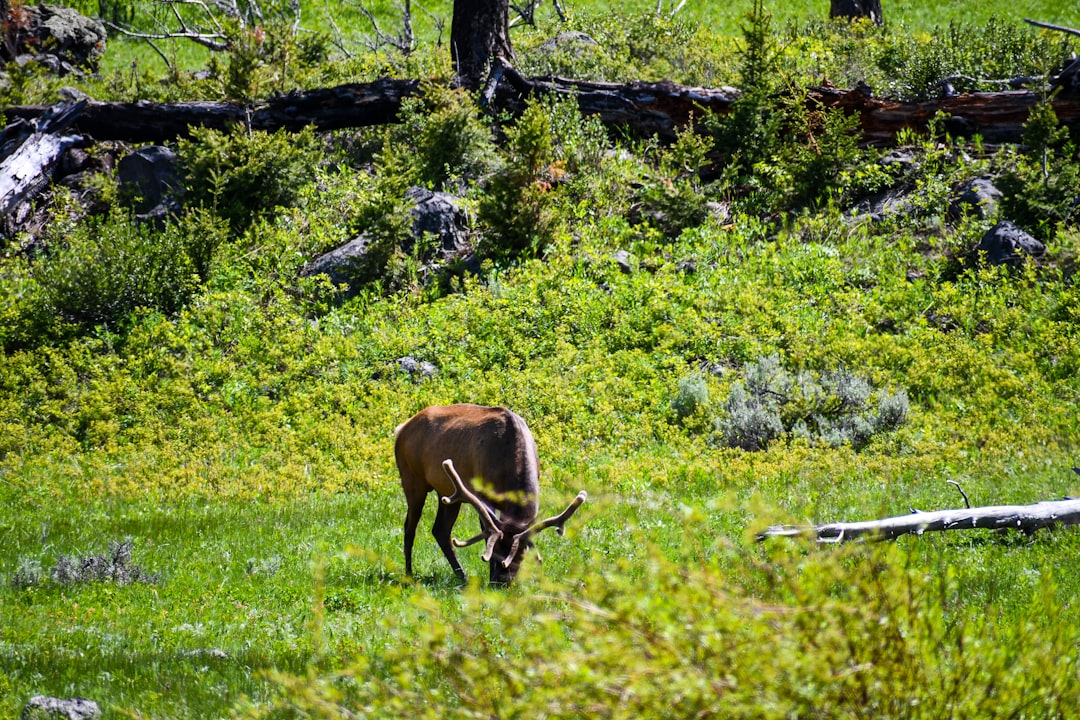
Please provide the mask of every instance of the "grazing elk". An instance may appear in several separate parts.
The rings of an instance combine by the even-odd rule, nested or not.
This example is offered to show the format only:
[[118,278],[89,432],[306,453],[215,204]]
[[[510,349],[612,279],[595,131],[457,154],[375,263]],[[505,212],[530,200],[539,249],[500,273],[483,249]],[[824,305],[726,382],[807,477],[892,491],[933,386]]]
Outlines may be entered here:
[[[523,419],[508,409],[467,404],[429,406],[395,429],[395,455],[408,508],[404,528],[404,551],[407,574],[412,575],[412,547],[427,495],[434,490],[441,499],[431,532],[458,578],[465,575],[454,549],[485,540],[486,547],[483,559],[489,563],[491,585],[508,585],[514,578],[535,534],[553,525],[562,535],[564,524],[588,496],[583,490],[562,514],[537,522],[539,462],[535,442]],[[450,538],[463,501],[472,505],[480,517],[481,532],[465,542]]]

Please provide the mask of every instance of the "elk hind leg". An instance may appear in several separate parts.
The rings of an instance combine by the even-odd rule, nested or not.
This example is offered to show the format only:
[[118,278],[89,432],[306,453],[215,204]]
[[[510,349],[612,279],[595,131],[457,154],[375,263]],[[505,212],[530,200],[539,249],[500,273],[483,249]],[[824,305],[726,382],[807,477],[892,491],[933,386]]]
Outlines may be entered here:
[[417,528],[422,515],[427,493],[410,493],[406,492],[407,512],[404,525],[404,543],[403,547],[404,553],[406,574],[411,577],[413,573],[412,556],[415,537]]

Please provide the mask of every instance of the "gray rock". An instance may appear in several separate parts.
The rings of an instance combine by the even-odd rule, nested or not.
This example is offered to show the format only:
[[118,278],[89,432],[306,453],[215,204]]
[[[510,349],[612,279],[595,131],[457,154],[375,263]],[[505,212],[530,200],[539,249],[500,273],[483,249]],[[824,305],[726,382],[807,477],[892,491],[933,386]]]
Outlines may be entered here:
[[597,48],[601,45],[592,37],[581,31],[568,31],[560,34],[542,43],[537,49],[544,54],[551,54],[557,52],[565,52],[577,57],[590,48]]
[[633,257],[627,250],[617,250],[614,255],[614,261],[618,264],[620,271],[626,274],[631,274],[633,271]]
[[354,238],[311,261],[299,274],[303,277],[321,274],[325,274],[335,286],[340,285],[351,286],[354,281],[356,271],[361,265],[366,256],[370,238],[364,234]]
[[4,47],[0,53],[5,60],[13,60],[21,66],[30,63],[39,63],[57,75],[80,74],[82,69],[96,70],[98,63],[104,52],[107,36],[106,29],[101,22],[84,16],[71,8],[48,5],[27,5],[23,6],[24,15],[18,31],[11,33],[10,44]]
[[867,219],[873,222],[879,222],[889,217],[901,216],[909,214],[913,208],[912,202],[904,193],[898,190],[890,190],[862,201],[853,206],[851,211],[855,221],[863,221]]
[[1000,222],[985,233],[976,249],[979,253],[985,253],[986,261],[993,265],[1008,264],[1014,266],[1020,266],[1026,257],[1038,258],[1045,254],[1046,247],[1039,241],[1010,221],[1006,220]]
[[31,698],[24,708],[20,716],[21,720],[93,720],[101,717],[101,711],[96,702],[80,697],[69,699],[63,699],[39,695]]
[[959,220],[966,214],[973,214],[976,218],[983,219],[993,216],[1002,197],[1001,191],[996,188],[989,177],[982,176],[972,179],[961,188],[959,193],[950,206],[950,219]]
[[51,53],[74,65],[95,68],[104,51],[107,38],[106,28],[101,22],[84,16],[71,8],[46,5],[42,5],[37,8],[39,14],[41,47],[49,48]]
[[[468,231],[468,217],[456,196],[417,187],[406,190],[405,197],[413,203],[409,211],[412,217],[411,237],[400,249],[411,255],[416,251],[416,243],[425,238],[435,238],[431,248],[423,247],[419,259],[422,265],[422,276],[429,276],[445,265],[459,262],[466,269],[477,273],[479,269],[471,250]],[[300,273],[301,277],[324,274],[336,285],[347,285],[347,295],[356,291],[356,281],[361,271],[372,271],[364,266],[372,239],[366,234],[362,234],[311,261]]]
[[891,150],[882,157],[880,161],[881,165],[886,166],[898,166],[904,168],[913,168],[918,166],[918,160],[916,152],[910,148],[898,148]]
[[413,220],[411,228],[414,242],[426,235],[434,236],[437,240],[436,256],[445,261],[461,257],[470,251],[467,229],[468,225],[468,218],[457,197],[446,193],[432,191],[421,187],[413,187],[406,190],[405,197],[413,202],[414,206],[411,210]]
[[424,379],[432,377],[436,374],[437,370],[435,365],[426,361],[418,361],[409,355],[398,359],[399,366],[403,371],[412,376]]
[[122,158],[117,165],[117,174],[120,184],[133,188],[142,197],[136,211],[142,213],[149,213],[161,205],[177,205],[175,198],[181,185],[177,168],[177,160],[175,151],[163,146],[146,146],[137,149]]

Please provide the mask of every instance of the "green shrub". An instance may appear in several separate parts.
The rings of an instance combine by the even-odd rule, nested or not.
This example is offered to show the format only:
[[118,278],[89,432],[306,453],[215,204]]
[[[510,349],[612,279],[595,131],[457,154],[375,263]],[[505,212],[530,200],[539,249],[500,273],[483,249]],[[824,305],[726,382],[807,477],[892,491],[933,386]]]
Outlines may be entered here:
[[741,174],[749,173],[756,164],[771,157],[781,142],[780,117],[776,110],[773,94],[778,84],[776,73],[778,58],[771,14],[766,13],[762,0],[755,0],[751,10],[746,14],[741,28],[743,43],[739,49],[741,94],[732,104],[730,112],[723,118],[707,118],[705,123],[713,129],[716,149],[731,167],[730,173]]
[[1048,101],[1035,105],[1024,127],[1023,150],[1020,154],[1005,155],[1006,168],[997,182],[1003,194],[1001,212],[1043,242],[1052,241],[1059,228],[1073,221],[1077,211],[1077,200],[1080,196],[1080,155],[1075,144],[1070,140],[1068,130],[1060,124],[1052,105]]
[[[566,22],[541,24],[514,38],[519,69],[528,76],[557,76],[606,81],[631,80],[669,80],[694,84],[730,76],[725,71],[730,59],[726,45],[707,41],[693,23],[686,22],[680,17],[653,12],[635,13],[620,10],[615,12],[591,12],[571,13]],[[574,32],[581,33],[591,40],[566,40]]]
[[679,379],[677,393],[671,402],[672,408],[680,419],[685,419],[707,405],[709,400],[708,386],[704,375],[699,372],[694,372]]
[[282,129],[272,134],[236,127],[227,132],[204,128],[193,129],[191,137],[180,141],[178,150],[186,192],[185,202],[190,206],[209,208],[227,221],[233,234],[240,235],[255,219],[280,207],[286,207],[295,203],[303,186],[312,180],[320,159],[319,145],[311,126],[296,134]]
[[842,201],[867,191],[877,190],[882,177],[873,177],[864,171],[856,173],[864,165],[875,166],[869,161],[871,153],[860,149],[860,121],[857,114],[848,115],[843,110],[809,109],[806,98],[796,93],[786,104],[784,136],[788,138],[783,147],[782,155],[786,166],[791,168],[791,191],[787,203],[793,207],[815,206],[830,199]]
[[449,189],[475,180],[489,170],[495,162],[495,153],[490,130],[472,97],[462,88],[452,88],[433,82],[422,83],[420,95],[404,99],[399,115],[399,124],[390,129],[383,146],[383,153],[394,153],[400,164],[392,165],[383,160],[380,169],[384,174],[391,170],[401,175],[404,187],[417,184],[436,189]]
[[325,34],[307,31],[299,32],[285,5],[276,3],[271,8],[281,17],[260,19],[258,24],[246,25],[236,17],[224,17],[216,29],[230,40],[225,51],[212,54],[207,63],[208,81],[212,88],[226,100],[240,102],[250,102],[273,92],[286,92],[304,84],[305,79],[319,73],[318,65],[326,63],[330,55],[330,40]]
[[82,327],[121,323],[135,308],[148,307],[171,313],[183,306],[196,290],[200,281],[197,264],[191,253],[193,243],[208,241],[201,233],[193,238],[185,226],[172,224],[159,232],[139,223],[121,210],[107,216],[90,218],[74,227],[63,237],[55,236],[50,239],[50,252],[33,263],[31,271],[39,289],[40,311],[47,316]]
[[476,252],[483,258],[501,262],[523,256],[539,254],[551,238],[555,225],[552,182],[562,170],[552,165],[556,158],[551,123],[546,107],[541,101],[531,100],[523,113],[506,132],[504,166],[487,181],[478,205],[478,218],[483,232]]
[[1001,90],[1005,81],[1015,78],[1042,76],[1068,56],[1070,42],[1066,36],[1035,33],[1020,23],[991,20],[983,25],[953,22],[929,33],[909,33],[885,34],[883,42],[867,45],[881,73],[881,94],[908,99],[926,99],[939,95],[946,83],[957,92],[988,91]]
[[698,134],[691,126],[678,131],[676,141],[669,146],[657,150],[656,171],[659,175],[658,179],[644,184],[638,196],[640,205],[639,215],[668,238],[675,238],[687,229],[701,225],[707,218],[707,195],[698,176],[699,171],[706,165],[711,145],[709,136]]

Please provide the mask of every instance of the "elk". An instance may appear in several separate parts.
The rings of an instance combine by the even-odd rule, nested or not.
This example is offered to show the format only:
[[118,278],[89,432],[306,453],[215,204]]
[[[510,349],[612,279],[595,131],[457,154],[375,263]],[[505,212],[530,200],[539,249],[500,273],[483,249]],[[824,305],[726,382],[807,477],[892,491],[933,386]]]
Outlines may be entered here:
[[[441,498],[431,532],[455,574],[463,580],[465,575],[454,549],[485,541],[484,559],[490,566],[490,584],[507,585],[515,578],[527,549],[533,546],[533,537],[547,527],[555,527],[561,536],[565,523],[588,497],[583,489],[561,514],[536,522],[539,492],[539,462],[534,438],[522,418],[508,409],[467,404],[426,407],[395,430],[395,455],[407,507],[404,529],[404,552],[407,575],[413,575],[412,552],[416,531],[428,493],[434,491]],[[465,542],[450,537],[463,502],[473,505],[480,519],[481,532]]]

